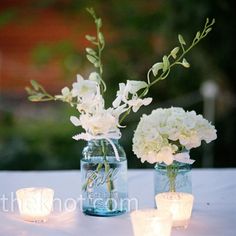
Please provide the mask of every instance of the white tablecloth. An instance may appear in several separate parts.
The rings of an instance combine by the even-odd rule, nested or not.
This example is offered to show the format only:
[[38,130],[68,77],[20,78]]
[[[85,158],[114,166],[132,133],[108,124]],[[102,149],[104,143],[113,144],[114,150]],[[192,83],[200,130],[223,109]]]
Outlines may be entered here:
[[[121,216],[107,218],[86,216],[82,214],[78,208],[73,211],[68,211],[60,212],[55,209],[47,223],[32,223],[21,220],[18,213],[16,201],[3,201],[3,197],[7,199],[13,198],[10,193],[22,187],[41,186],[46,186],[55,189],[55,198],[66,199],[71,198],[71,202],[80,195],[80,175],[79,171],[48,171],[43,172],[0,172],[0,236],[42,236],[84,236],[97,235],[106,236],[110,235],[119,236],[129,236],[133,235],[129,213]],[[193,236],[236,236],[236,169],[205,169],[201,170],[192,170],[193,191],[195,198],[194,208],[191,221],[189,227],[185,230],[172,230],[172,236],[184,235]],[[140,208],[154,208],[153,178],[153,170],[129,170],[129,196],[138,198]],[[13,212],[10,211],[11,207],[15,208]]]

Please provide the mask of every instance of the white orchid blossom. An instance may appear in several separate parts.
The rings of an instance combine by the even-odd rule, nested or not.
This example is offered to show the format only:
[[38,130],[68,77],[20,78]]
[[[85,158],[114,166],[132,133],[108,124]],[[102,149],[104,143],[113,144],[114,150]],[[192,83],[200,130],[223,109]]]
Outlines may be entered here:
[[98,135],[112,136],[116,137],[120,136],[120,132],[119,128],[124,127],[119,124],[120,116],[128,110],[131,109],[136,113],[141,106],[146,106],[150,104],[153,98],[145,98],[143,99],[139,98],[138,93],[141,89],[147,87],[147,82],[140,81],[128,80],[126,84],[121,82],[119,85],[119,90],[117,91],[116,98],[113,102],[113,106],[107,109],[105,107],[105,103],[103,97],[101,93],[99,84],[101,80],[100,75],[96,72],[92,72],[89,76],[88,80],[85,80],[81,75],[77,75],[77,82],[73,83],[71,92],[68,88],[63,92],[67,95],[70,91],[70,97],[76,99],[77,110],[81,113],[79,117],[71,116],[70,121],[76,126],[81,126],[89,135],[94,137]]
[[82,126],[83,129],[90,134],[95,136],[97,135],[101,135],[101,134],[105,135],[109,133],[120,133],[119,129],[117,124],[118,124],[117,118],[112,114],[112,109],[107,109],[109,110],[103,110],[95,114],[89,114],[87,113],[81,114],[79,118],[72,116],[70,120],[76,126]]
[[113,102],[112,104],[115,109],[116,107],[117,109],[118,105],[119,107],[122,101],[126,103],[128,98],[128,89],[127,91],[125,83],[119,83],[119,90],[117,91],[116,98]]
[[112,111],[111,112],[114,116],[114,118],[115,116],[118,121],[120,116],[120,115],[127,111],[129,109],[126,104],[122,104],[124,105],[119,106],[116,108],[108,108]]
[[68,87],[64,87],[61,91],[61,95],[56,95],[55,98],[58,99],[62,100],[62,101],[70,103],[72,106],[72,94],[69,88]]
[[147,87],[148,85],[147,83],[143,81],[127,80],[127,84],[126,86],[129,93],[134,95],[135,94],[140,90]]
[[100,90],[98,86],[97,91],[97,93],[96,94],[92,94],[85,96],[81,97],[77,106],[78,111],[85,113],[92,114],[94,114],[98,112],[99,111],[104,109],[104,104],[105,106],[104,100],[101,94],[100,95]]
[[115,108],[119,107],[121,103],[123,103],[127,105],[128,109],[131,108],[132,108],[133,112],[137,112],[141,106],[145,105],[146,106],[150,104],[152,100],[152,98],[147,98],[143,99],[139,98],[138,94],[136,93],[142,89],[147,87],[148,86],[146,82],[142,81],[128,80],[126,84],[122,83],[119,84],[119,90],[118,90],[116,95],[117,95],[116,99],[114,100],[112,104],[114,108]]
[[84,78],[80,75],[78,73],[77,78],[77,82],[73,83],[72,87],[72,96],[75,97],[81,98],[87,96],[91,96],[97,92],[98,83],[96,81],[88,80],[84,80]]
[[89,75],[88,80],[93,81],[94,81],[98,84],[102,83],[101,82],[101,77],[100,76],[97,72],[93,72]]
[[128,104],[131,108],[132,107],[133,112],[137,112],[143,104],[145,106],[149,105],[152,101],[152,98],[143,98],[145,99],[135,98],[137,99],[133,99],[129,101],[128,100]]
[[124,83],[119,83],[119,90],[117,91],[116,98],[113,102],[113,107],[117,107],[122,103],[120,102],[128,103],[129,97],[129,95],[132,95],[132,98],[137,97],[138,97],[137,92],[142,89],[147,87],[147,83],[143,81],[128,80],[126,84]]

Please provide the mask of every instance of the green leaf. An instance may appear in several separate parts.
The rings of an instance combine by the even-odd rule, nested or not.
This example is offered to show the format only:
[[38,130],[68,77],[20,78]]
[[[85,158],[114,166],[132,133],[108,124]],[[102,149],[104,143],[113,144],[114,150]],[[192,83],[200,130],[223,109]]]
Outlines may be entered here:
[[99,41],[103,46],[105,43],[105,42],[103,34],[102,34],[100,31],[98,35]]
[[176,59],[177,55],[178,52],[180,48],[179,47],[175,47],[171,52],[172,53],[170,53],[173,58]]
[[86,52],[91,55],[94,56],[98,55],[97,54],[95,50],[91,48],[86,48]]
[[152,67],[152,71],[154,76],[156,76],[158,74],[159,70],[163,69],[163,63],[155,63]]
[[93,42],[97,39],[95,38],[97,37],[89,35],[85,35],[85,38],[89,41]]
[[163,72],[165,72],[168,68],[170,64],[169,61],[168,57],[165,55],[164,54],[163,61]]
[[93,64],[97,63],[97,59],[94,57],[90,55],[86,55],[87,59]]
[[185,68],[189,68],[190,66],[190,65],[184,57],[182,63],[182,64]]
[[30,95],[34,94],[33,93],[32,89],[31,88],[27,86],[28,87],[25,87],[26,92]]
[[38,94],[29,96],[28,98],[29,100],[34,102],[35,101],[40,101],[44,96],[45,95],[40,93]]
[[180,33],[178,36],[178,39],[181,45],[186,45],[186,43],[182,35]]
[[39,91],[40,87],[40,86],[35,80],[31,80],[30,82],[33,88],[37,91]]

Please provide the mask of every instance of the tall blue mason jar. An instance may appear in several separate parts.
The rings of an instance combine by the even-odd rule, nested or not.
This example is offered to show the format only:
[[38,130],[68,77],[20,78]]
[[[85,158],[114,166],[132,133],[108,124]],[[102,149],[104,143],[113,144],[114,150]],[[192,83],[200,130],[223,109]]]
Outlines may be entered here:
[[119,155],[119,160],[115,155],[114,148],[108,140],[104,139],[100,139],[98,140],[92,140],[87,142],[87,146],[83,148],[81,163],[82,187],[82,198],[83,196],[82,206],[83,212],[88,215],[97,216],[115,216],[127,212],[128,204],[127,168],[127,161],[125,152],[121,145],[119,145],[118,140],[111,140],[116,148]]

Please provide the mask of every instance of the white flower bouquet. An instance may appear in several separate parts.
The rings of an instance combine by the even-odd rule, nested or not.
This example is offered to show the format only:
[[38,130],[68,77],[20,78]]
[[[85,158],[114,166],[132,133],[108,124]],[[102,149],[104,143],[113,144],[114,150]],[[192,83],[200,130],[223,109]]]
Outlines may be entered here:
[[[201,115],[197,115],[195,111],[185,111],[181,108],[172,107],[164,109],[160,108],[152,111],[151,115],[143,115],[135,131],[133,139],[133,150],[137,157],[140,158],[142,162],[146,161],[152,164],[155,163],[165,163],[167,166],[167,175],[171,178],[170,182],[174,181],[178,170],[173,162],[175,161],[183,163],[191,164],[195,161],[190,159],[189,152],[192,148],[200,147],[202,141],[209,143],[217,138],[215,127]],[[170,184],[174,187],[174,183]]]
[[120,130],[121,124],[130,111],[137,112],[141,106],[148,106],[153,99],[145,97],[152,86],[158,82],[167,78],[172,68],[179,65],[189,69],[190,65],[185,58],[186,54],[204,38],[207,36],[215,22],[214,18],[211,23],[208,18],[202,31],[197,32],[190,45],[187,45],[182,35],[178,35],[178,39],[180,46],[175,47],[168,55],[164,55],[161,62],[157,62],[148,70],[147,77],[147,82],[143,81],[127,80],[127,83],[119,83],[119,88],[111,107],[107,108],[103,96],[107,89],[106,83],[103,78],[103,72],[102,55],[105,45],[105,40],[101,31],[102,25],[102,19],[97,17],[93,9],[89,8],[87,10],[93,18],[95,23],[97,32],[95,36],[86,35],[86,39],[97,48],[86,48],[87,58],[97,70],[90,73],[88,79],[84,79],[81,75],[77,74],[77,81],[73,83],[71,89],[67,87],[63,88],[60,95],[52,95],[46,91],[44,87],[32,79],[31,83],[32,87],[25,87],[29,95],[29,100],[34,102],[55,101],[60,101],[68,103],[78,111],[78,117],[72,116],[70,119],[75,126],[81,126],[86,132],[72,137],[77,140],[82,139],[88,140],[94,138],[116,138],[121,136]]
[[149,115],[143,115],[135,131],[133,139],[133,151],[142,162],[146,161],[150,163],[159,163],[163,162],[167,165],[172,164],[174,160],[185,163],[193,163],[189,156],[188,151],[193,148],[199,147],[204,139],[207,144],[216,138],[216,128],[200,115],[197,115],[195,111],[185,111],[181,108],[172,107],[165,109],[160,108],[155,110]]

